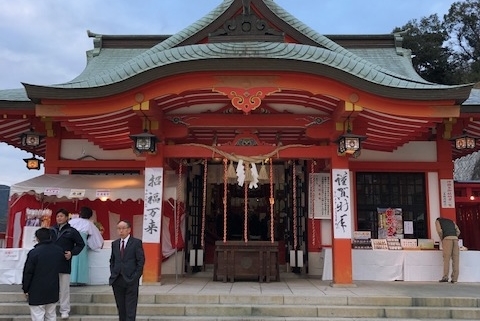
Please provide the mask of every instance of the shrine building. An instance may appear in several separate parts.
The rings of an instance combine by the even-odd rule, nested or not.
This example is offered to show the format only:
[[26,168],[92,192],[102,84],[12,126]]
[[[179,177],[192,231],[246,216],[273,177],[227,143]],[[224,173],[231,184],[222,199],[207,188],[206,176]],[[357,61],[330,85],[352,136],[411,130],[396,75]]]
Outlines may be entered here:
[[[7,240],[8,247],[20,247],[27,208],[65,208],[74,213],[80,205],[91,206],[105,230],[104,239],[116,239],[116,222],[120,219],[132,220],[134,237],[142,238],[146,256],[143,282],[159,282],[166,273],[192,273],[212,269],[214,279],[226,281],[243,276],[275,281],[281,272],[316,276],[325,275],[326,252],[330,253],[332,284],[345,285],[356,282],[351,245],[360,234],[370,239],[393,238],[439,241],[434,224],[437,217],[457,218],[454,172],[454,161],[479,150],[480,124],[480,91],[473,84],[447,85],[432,83],[421,78],[412,67],[411,51],[402,46],[402,34],[360,35],[325,35],[312,29],[271,0],[219,0],[220,4],[207,15],[173,35],[106,35],[88,31],[94,47],[88,51],[86,69],[73,80],[55,85],[24,84],[20,89],[0,90],[0,141],[33,154],[25,163],[34,170],[43,166],[46,174],[12,187]],[[468,205],[471,191],[463,188],[462,200]],[[239,256],[232,263],[227,254],[237,251]]]

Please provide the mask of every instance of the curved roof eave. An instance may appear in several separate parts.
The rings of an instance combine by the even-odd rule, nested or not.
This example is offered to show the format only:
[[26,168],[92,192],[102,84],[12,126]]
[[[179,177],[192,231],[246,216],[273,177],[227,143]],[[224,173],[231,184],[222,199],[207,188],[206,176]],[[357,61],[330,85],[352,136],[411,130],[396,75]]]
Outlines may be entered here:
[[[322,48],[298,44],[244,42],[240,43],[214,43],[177,47],[150,55],[141,60],[130,61],[108,71],[100,73],[88,79],[52,86],[40,86],[24,84],[28,97],[34,101],[41,99],[74,99],[97,98],[117,94],[168,76],[198,71],[248,70],[257,71],[287,71],[307,73],[332,78],[366,91],[392,98],[412,98],[411,90],[415,90],[415,97],[426,100],[455,99],[463,101],[468,98],[472,84],[454,86],[434,84],[411,79],[384,69],[354,55],[347,55]],[[219,64],[218,59],[224,59],[225,63]]]
[[479,83],[477,83],[473,89],[471,91],[470,95],[467,100],[462,104],[467,107],[474,106],[479,106],[480,104],[480,88],[477,88],[478,85],[479,87]]
[[0,106],[4,111],[9,109],[14,110],[35,109],[35,105],[28,97],[26,93],[25,88],[19,88],[17,89],[12,89],[0,90]]
[[24,88],[19,88],[15,89],[8,89],[0,90],[0,101],[6,100],[11,101],[15,101],[20,102],[24,101],[29,101],[26,92]]

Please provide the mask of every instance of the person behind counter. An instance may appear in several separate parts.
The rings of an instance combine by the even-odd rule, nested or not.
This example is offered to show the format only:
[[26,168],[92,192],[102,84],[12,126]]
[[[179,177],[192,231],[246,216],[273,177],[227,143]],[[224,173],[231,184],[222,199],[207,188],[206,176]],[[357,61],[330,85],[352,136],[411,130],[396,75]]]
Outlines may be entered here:
[[85,244],[79,232],[68,223],[69,213],[66,209],[59,209],[56,214],[56,224],[50,228],[52,241],[63,249],[65,258],[59,269],[60,295],[60,308],[59,308],[62,319],[68,319],[70,311],[70,284],[71,262],[72,256],[78,255],[85,246]]
[[34,232],[37,243],[34,247],[28,254],[24,265],[22,281],[22,289],[28,301],[32,321],[45,321],[56,320],[56,304],[59,299],[59,268],[65,260],[64,253],[62,249],[51,241],[49,228],[40,228]]
[[76,229],[80,234],[85,244],[87,244],[78,255],[72,257],[71,268],[70,281],[72,285],[84,285],[88,283],[89,279],[89,272],[88,249],[95,251],[101,250],[104,240],[99,230],[91,220],[93,213],[92,209],[88,207],[81,207],[79,211],[79,217],[73,218],[69,221],[70,226]]

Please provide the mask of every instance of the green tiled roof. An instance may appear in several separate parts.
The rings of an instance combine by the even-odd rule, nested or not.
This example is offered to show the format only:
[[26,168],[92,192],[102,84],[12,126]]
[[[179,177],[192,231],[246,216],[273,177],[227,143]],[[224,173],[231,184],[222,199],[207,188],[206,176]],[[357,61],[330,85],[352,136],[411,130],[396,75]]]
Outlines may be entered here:
[[176,63],[212,59],[238,58],[243,59],[251,58],[297,60],[334,68],[379,85],[403,88],[452,88],[452,86],[439,85],[427,82],[414,72],[407,55],[400,55],[392,49],[379,48],[369,49],[356,49],[348,50],[312,29],[280,7],[272,0],[263,1],[275,15],[318,44],[318,47],[308,45],[264,42],[236,43],[213,43],[176,47],[182,42],[205,28],[227,10],[234,0],[226,0],[204,17],[166,40],[148,50],[116,49],[102,49],[98,57],[92,58],[84,72],[75,79],[69,82],[51,87],[60,88],[87,88],[104,86],[123,81],[149,70]]
[[413,67],[410,56],[412,52],[408,49],[400,48],[364,48],[360,49],[354,48],[356,49],[348,49],[353,53],[362,58],[374,64],[410,79],[414,81],[428,83],[426,80],[419,76]]
[[148,50],[137,56],[124,62],[109,68],[102,64],[101,60],[109,60],[108,54],[100,55],[95,65],[103,67],[101,69],[89,68],[88,77],[83,74],[74,81],[63,84],[52,86],[59,88],[85,88],[103,86],[122,81],[148,70],[182,62],[215,59],[246,59],[257,58],[279,60],[294,60],[312,63],[312,68],[323,65],[337,69],[371,82],[386,86],[405,88],[451,88],[451,86],[432,84],[418,77],[412,78],[387,69],[360,57],[347,50],[341,50],[333,51],[319,47],[289,43],[251,42],[240,42],[238,43],[211,43],[178,47],[162,50]]
[[462,105],[469,106],[475,106],[473,105],[479,106],[480,104],[480,89],[474,88],[473,88],[469,97]]
[[30,100],[28,97],[24,88],[20,88],[18,89],[10,89],[0,90],[0,101],[21,101],[30,102]]
[[80,82],[87,79],[94,77],[100,73],[107,72],[111,69],[128,61],[146,51],[148,49],[124,49],[102,48],[99,55],[93,55],[93,50],[87,52],[87,56],[88,62],[86,67],[82,73],[67,83],[73,83]]
[[[411,64],[409,50],[401,48],[363,48],[347,49],[309,27],[280,7],[272,0],[263,0],[264,4],[269,8],[274,15],[309,39],[310,45],[303,44],[268,42],[232,42],[183,45],[187,40],[208,27],[230,8],[235,0],[224,0],[221,4],[201,19],[149,49],[97,48],[88,53],[88,62],[86,68],[78,77],[66,83],[49,86],[35,86],[36,88],[67,89],[85,89],[102,87],[116,84],[154,70],[156,71],[141,81],[149,81],[160,78],[166,74],[164,67],[187,62],[203,62],[214,61],[216,66],[222,60],[227,61],[237,59],[250,68],[249,61],[265,60],[278,70],[282,70],[283,66],[304,64],[308,64],[308,70],[301,72],[309,72],[331,77],[330,71],[336,74],[337,79],[349,77],[376,85],[402,89],[450,89],[463,86],[450,86],[431,83],[421,78],[414,70]],[[263,67],[251,64],[251,71]],[[213,66],[206,70],[214,70]],[[0,99],[4,95],[0,91]],[[209,68],[205,63],[204,68]],[[143,84],[137,81],[137,85]]]

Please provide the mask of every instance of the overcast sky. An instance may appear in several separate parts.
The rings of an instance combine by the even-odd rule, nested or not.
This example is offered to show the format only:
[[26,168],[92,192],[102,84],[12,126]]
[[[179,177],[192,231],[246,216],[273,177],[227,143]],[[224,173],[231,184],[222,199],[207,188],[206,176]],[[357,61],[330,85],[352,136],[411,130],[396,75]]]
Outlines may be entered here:
[[[83,70],[86,60],[85,52],[93,47],[92,39],[87,37],[87,30],[101,34],[173,34],[195,22],[220,4],[222,0],[84,0],[78,1],[56,0],[0,0],[0,89],[22,88],[21,82],[45,85],[65,82],[72,79]],[[404,0],[400,1],[386,0],[275,0],[278,4],[319,33],[326,34],[385,34],[413,19],[418,19],[436,13],[440,16],[444,15],[455,0]],[[0,185],[10,185],[43,174],[43,170],[27,170],[23,159],[32,156],[0,142]]]

